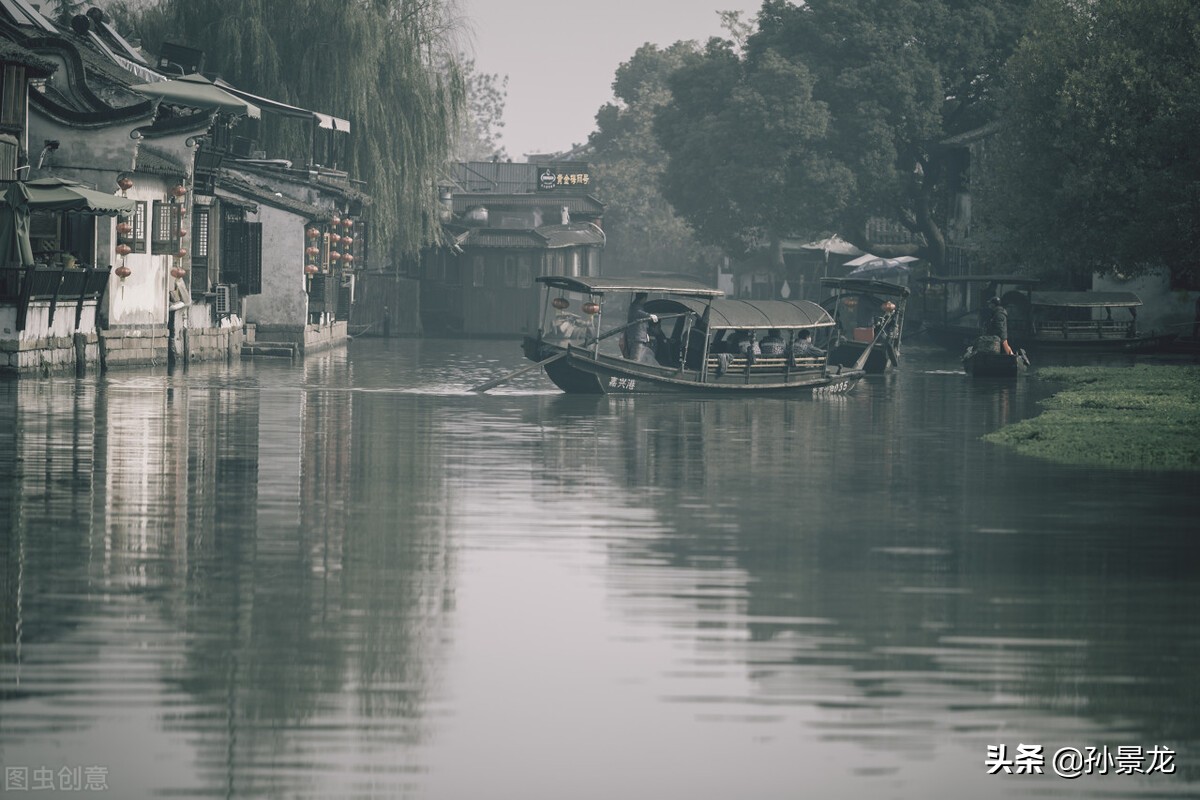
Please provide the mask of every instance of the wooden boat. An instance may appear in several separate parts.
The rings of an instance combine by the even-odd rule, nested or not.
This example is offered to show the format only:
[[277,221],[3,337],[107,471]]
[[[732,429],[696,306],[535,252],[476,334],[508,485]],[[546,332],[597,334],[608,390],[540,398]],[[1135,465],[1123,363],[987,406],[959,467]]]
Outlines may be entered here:
[[[549,379],[565,392],[595,394],[670,393],[688,392],[731,395],[772,394],[818,397],[850,391],[865,374],[863,366],[873,350],[869,346],[855,365],[830,364],[827,356],[802,355],[799,346],[780,355],[747,355],[729,351],[731,340],[739,335],[759,340],[770,331],[778,331],[791,349],[800,330],[815,335],[832,330],[838,323],[821,305],[805,300],[739,300],[723,298],[723,292],[678,278],[645,278],[544,276],[537,279],[545,290],[543,319],[536,336],[526,337],[522,345],[527,358],[544,369]],[[651,296],[643,309],[658,316],[659,339],[653,364],[625,359],[616,344],[625,328],[630,295],[642,291]],[[618,315],[619,324],[601,333],[604,311]],[[493,381],[475,389],[480,392],[498,383]]]
[[835,330],[836,336],[830,341],[830,363],[846,366],[853,366],[868,348],[873,348],[863,367],[868,374],[882,374],[892,367],[898,366],[906,305],[911,290],[904,286],[880,280],[826,277],[821,279],[821,285],[833,290],[834,294],[819,304],[832,314],[837,313],[840,324]]
[[[930,276],[926,278],[924,332],[930,338],[951,350],[962,350],[972,343],[986,321],[987,311],[982,311],[984,295],[995,292],[1008,312],[1009,345],[1035,354],[1046,352],[1094,352],[1149,351],[1158,349],[1175,337],[1171,335],[1143,334],[1137,329],[1137,309],[1143,303],[1133,292],[1071,291],[1034,291],[1037,279],[1011,275],[950,276]],[[941,296],[941,309],[931,308]]]
[[925,286],[921,307],[922,316],[921,329],[925,337],[951,351],[962,352],[975,341],[987,319],[987,312],[984,306],[984,297],[994,291],[1010,313],[1009,330],[1011,345],[1015,334],[1014,306],[1028,307],[1028,295],[1039,280],[1025,276],[1001,274],[990,274],[975,276],[928,276],[921,279]]
[[975,377],[998,378],[1012,378],[1025,374],[1030,366],[1030,361],[1024,350],[1018,350],[1011,355],[970,346],[962,357],[964,369],[968,375]]

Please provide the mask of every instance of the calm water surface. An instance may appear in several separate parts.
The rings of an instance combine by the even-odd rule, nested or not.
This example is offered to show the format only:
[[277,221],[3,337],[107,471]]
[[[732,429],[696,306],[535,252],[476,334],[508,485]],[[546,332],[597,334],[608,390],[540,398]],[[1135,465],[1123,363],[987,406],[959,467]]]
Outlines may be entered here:
[[[1195,475],[1066,469],[1017,456],[979,440],[982,434],[1035,413],[1047,384],[975,385],[941,352],[910,350],[901,374],[865,381],[851,396],[821,400],[565,397],[534,372],[482,397],[466,388],[522,365],[516,342],[365,340],[298,365],[264,362],[196,367],[170,376],[145,372],[0,382],[0,757],[8,796],[77,797],[90,778],[115,797],[636,799],[815,798],[1200,797],[1200,596]],[[1049,757],[1061,747],[1133,748],[1173,750],[1173,774],[1054,776]],[[1041,745],[1045,774],[987,775],[988,746]],[[30,791],[13,787],[24,770]]]

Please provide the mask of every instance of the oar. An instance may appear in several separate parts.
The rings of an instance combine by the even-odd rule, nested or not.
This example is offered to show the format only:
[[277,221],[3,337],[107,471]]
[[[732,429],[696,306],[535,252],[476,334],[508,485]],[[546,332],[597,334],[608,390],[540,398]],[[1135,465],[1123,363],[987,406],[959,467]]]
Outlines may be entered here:
[[[540,361],[523,367],[506,375],[490,380],[471,389],[472,392],[480,393],[485,392],[520,375],[553,362],[566,356],[569,352],[565,350]],[[645,321],[638,319],[609,330],[595,338],[584,342],[582,347],[586,348],[598,341],[605,339],[630,327]],[[667,315],[657,315],[659,321],[687,315],[693,312],[684,312]]]
[[894,311],[883,319],[878,331],[872,341],[856,361],[852,369],[859,370],[864,369],[866,363],[875,345],[880,339],[892,319],[896,315]]

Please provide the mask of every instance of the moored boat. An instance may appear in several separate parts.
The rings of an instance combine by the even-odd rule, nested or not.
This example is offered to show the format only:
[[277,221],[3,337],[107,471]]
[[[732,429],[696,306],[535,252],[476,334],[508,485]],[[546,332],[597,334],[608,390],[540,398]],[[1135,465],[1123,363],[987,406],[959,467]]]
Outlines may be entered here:
[[[685,279],[545,276],[536,279],[546,291],[543,319],[536,336],[526,337],[522,347],[527,358],[543,368],[552,382],[565,392],[599,394],[661,393],[702,393],[731,395],[772,394],[818,397],[850,391],[865,374],[863,367],[873,349],[867,346],[858,362],[849,366],[830,363],[827,353],[807,347],[804,342],[833,329],[838,321],[817,303],[804,300],[741,300],[724,298],[723,292]],[[632,323],[619,324],[602,332],[602,319],[606,311],[624,321],[629,296],[640,292],[655,296],[641,307],[656,318],[652,361],[627,359],[616,344]],[[499,383],[493,380],[475,390],[485,390]]]

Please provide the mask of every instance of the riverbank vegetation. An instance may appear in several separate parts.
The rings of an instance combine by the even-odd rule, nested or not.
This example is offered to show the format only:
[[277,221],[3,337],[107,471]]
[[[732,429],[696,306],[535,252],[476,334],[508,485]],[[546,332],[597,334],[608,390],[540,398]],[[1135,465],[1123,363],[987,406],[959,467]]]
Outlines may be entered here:
[[1015,448],[1017,452],[1067,464],[1145,469],[1200,469],[1200,366],[1138,365],[1131,368],[1091,367],[1051,367],[1038,369],[1038,379],[1061,382],[1064,388],[1043,403],[1045,410],[1041,414],[984,436],[985,440]]

